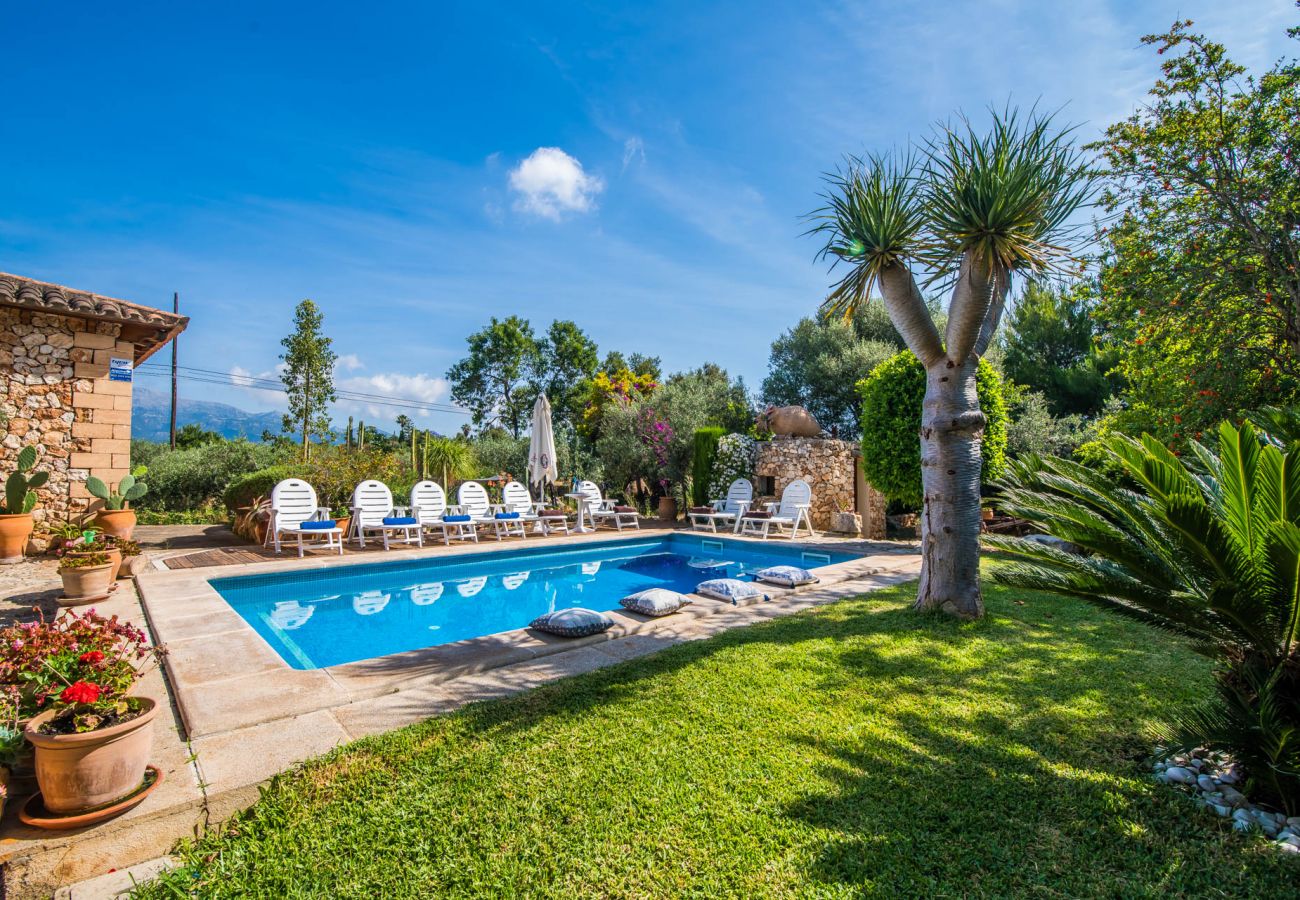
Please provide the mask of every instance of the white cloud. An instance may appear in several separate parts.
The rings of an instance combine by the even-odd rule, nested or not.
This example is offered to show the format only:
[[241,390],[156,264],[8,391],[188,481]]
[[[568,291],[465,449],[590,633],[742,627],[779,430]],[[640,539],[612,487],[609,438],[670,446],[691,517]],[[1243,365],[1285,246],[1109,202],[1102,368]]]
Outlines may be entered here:
[[[372,375],[348,377],[336,380],[335,386],[337,391],[367,394],[388,399],[412,400],[421,403],[435,404],[446,403],[450,390],[450,384],[446,379],[425,374],[377,373]],[[373,419],[390,421],[403,413],[410,416],[430,415],[431,409],[408,409],[368,402],[363,399],[340,399],[336,404],[336,409],[346,412],[360,412]]]
[[634,136],[626,139],[624,143],[624,151],[622,159],[622,167],[624,171],[634,160],[638,160],[644,164],[645,158],[644,142],[639,136]]
[[509,172],[509,187],[519,195],[515,205],[516,209],[558,221],[565,212],[588,212],[595,207],[595,197],[604,189],[604,181],[598,176],[587,174],[578,160],[556,147],[540,147]]
[[354,371],[365,368],[364,364],[356,354],[345,354],[338,357],[335,364],[335,371]]

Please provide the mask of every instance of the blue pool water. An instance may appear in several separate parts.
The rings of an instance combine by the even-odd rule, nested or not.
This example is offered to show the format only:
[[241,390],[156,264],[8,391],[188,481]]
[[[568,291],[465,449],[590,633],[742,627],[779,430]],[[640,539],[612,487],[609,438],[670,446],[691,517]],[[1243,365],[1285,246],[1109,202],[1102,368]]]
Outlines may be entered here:
[[751,577],[753,572],[770,565],[791,564],[812,568],[852,559],[852,554],[806,550],[797,546],[754,543],[696,535],[676,534],[602,543],[474,553],[412,561],[360,564],[334,568],[215,579],[209,583],[293,669],[316,669],[520,628],[547,611],[575,606],[605,611],[618,608],[618,599],[638,590],[658,586],[689,593],[703,580],[718,577]]

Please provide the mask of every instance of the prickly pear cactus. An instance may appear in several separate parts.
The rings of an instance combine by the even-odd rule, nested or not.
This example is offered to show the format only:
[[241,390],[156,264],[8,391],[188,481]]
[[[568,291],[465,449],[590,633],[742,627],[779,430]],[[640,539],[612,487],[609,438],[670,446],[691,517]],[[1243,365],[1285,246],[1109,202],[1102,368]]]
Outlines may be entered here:
[[37,496],[34,491],[48,482],[49,472],[38,472],[28,475],[36,463],[37,452],[34,446],[23,447],[18,454],[16,470],[6,478],[4,488],[4,514],[26,514],[33,510],[37,502]]
[[146,484],[139,480],[147,471],[146,466],[140,466],[122,478],[116,491],[112,491],[102,480],[95,476],[88,477],[86,484],[88,492],[93,496],[104,501],[106,508],[110,510],[120,510],[126,508],[126,504],[137,500],[146,495],[148,488]]

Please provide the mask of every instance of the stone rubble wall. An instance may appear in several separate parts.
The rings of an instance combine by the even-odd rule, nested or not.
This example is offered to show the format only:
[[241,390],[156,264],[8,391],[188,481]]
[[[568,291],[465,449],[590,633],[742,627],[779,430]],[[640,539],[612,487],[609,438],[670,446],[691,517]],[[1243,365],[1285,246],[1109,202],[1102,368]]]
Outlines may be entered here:
[[814,528],[820,531],[829,530],[836,511],[856,511],[863,516],[863,535],[870,538],[884,538],[884,498],[858,475],[857,455],[858,449],[856,443],[836,439],[779,437],[759,443],[755,475],[774,478],[776,498],[792,480],[803,479],[811,485],[813,497],[810,518]]
[[0,408],[6,420],[0,426],[0,481],[15,469],[18,450],[30,444],[38,449],[37,469],[50,472],[49,482],[38,491],[39,500],[33,514],[38,521],[62,522],[78,518],[103,503],[90,497],[84,483],[91,473],[113,486],[130,470],[131,383],[110,381],[108,375],[111,356],[134,359],[134,344],[119,339],[121,325],[8,307],[0,307]]

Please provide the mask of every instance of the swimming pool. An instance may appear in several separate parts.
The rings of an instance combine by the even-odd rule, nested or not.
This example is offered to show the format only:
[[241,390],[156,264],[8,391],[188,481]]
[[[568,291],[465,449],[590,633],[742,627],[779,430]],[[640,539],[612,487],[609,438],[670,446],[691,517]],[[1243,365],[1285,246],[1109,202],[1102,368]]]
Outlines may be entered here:
[[432,558],[212,579],[209,584],[294,669],[315,669],[522,628],[541,613],[576,605],[603,611],[618,608],[618,599],[640,589],[659,586],[688,593],[709,577],[747,577],[767,565],[792,564],[812,568],[853,560],[853,554],[769,543],[761,544],[707,536],[678,533],[616,541],[490,551]]

